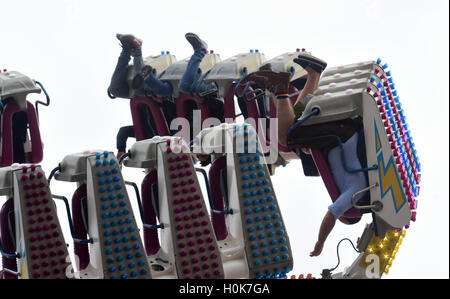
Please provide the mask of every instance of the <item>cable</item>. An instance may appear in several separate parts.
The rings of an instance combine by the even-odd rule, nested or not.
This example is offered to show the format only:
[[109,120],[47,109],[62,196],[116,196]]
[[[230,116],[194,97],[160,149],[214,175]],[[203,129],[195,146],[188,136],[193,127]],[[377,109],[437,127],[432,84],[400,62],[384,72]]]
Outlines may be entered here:
[[128,152],[124,154],[119,158],[119,164],[121,164],[124,159],[130,156],[130,153]]
[[61,167],[59,165],[53,169],[50,173],[49,177],[48,178],[48,182],[49,184],[51,180],[54,175],[57,171],[61,171]]
[[333,268],[328,270],[331,272],[335,270],[339,265],[340,264],[339,247],[341,243],[345,240],[349,241],[351,244],[354,250],[359,253],[359,252],[356,248],[351,240],[347,238],[345,238],[341,240],[340,241],[337,246],[337,254],[338,262],[336,266]]
[[35,81],[36,85],[37,85],[41,88],[44,93],[46,97],[46,103],[45,103],[41,101],[36,101],[35,105],[36,109],[36,114],[39,121],[39,116],[38,105],[40,104],[44,106],[49,106],[50,104],[50,98],[46,90],[43,85],[39,81]]

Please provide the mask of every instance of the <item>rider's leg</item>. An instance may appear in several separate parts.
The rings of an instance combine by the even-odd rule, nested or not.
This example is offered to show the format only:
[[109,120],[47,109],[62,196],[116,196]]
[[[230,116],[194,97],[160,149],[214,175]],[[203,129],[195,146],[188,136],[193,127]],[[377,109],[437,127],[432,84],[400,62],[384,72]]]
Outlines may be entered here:
[[293,107],[288,96],[278,95],[276,102],[276,108],[278,124],[278,140],[281,145],[286,146],[287,144],[287,135],[289,127],[293,124],[295,120],[295,116]]
[[130,54],[128,50],[124,48],[121,53],[118,60],[116,67],[112,76],[110,84],[108,89],[110,93],[114,96],[119,97],[129,97],[129,87],[127,83],[128,69],[128,64],[131,59]]
[[[120,55],[115,69],[112,77],[110,85],[108,89],[111,94],[115,96],[122,97],[129,97],[129,87],[127,81],[128,73],[129,69],[128,64],[131,58],[131,56],[135,57],[134,64],[142,68],[142,63],[141,47],[142,41],[136,38],[132,35],[127,35],[117,34],[116,37],[121,43],[122,51]],[[139,60],[139,56],[141,57]]]
[[207,52],[207,44],[203,41],[196,35],[192,33],[186,34],[186,38],[192,46],[194,50],[194,53],[191,57],[182,78],[179,83],[179,88],[182,92],[190,94],[194,92],[199,93],[199,94],[205,91],[216,87],[214,83],[205,84],[205,83],[200,84],[196,90],[193,90],[193,83],[198,80],[198,74],[199,66],[202,60]]
[[144,84],[144,89],[148,89],[154,94],[159,97],[163,98],[167,98],[172,96],[173,89],[171,84],[168,82],[162,81],[156,77],[154,73],[152,72],[151,71],[145,79]]

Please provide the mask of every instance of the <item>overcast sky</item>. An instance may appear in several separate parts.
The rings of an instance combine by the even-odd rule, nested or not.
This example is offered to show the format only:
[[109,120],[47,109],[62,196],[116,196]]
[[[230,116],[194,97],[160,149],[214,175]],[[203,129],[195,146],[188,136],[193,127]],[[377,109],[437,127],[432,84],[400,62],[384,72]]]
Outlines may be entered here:
[[[258,49],[269,59],[297,48],[305,48],[332,66],[376,59],[380,57],[390,65],[422,164],[422,181],[419,199],[417,221],[411,225],[387,278],[449,278],[448,215],[449,188],[448,183],[448,110],[449,90],[448,79],[449,29],[448,0],[416,1],[376,1],[372,0],[318,1],[259,0],[185,1],[93,1],[57,0],[23,1],[1,1],[2,25],[0,29],[0,68],[19,71],[43,83],[51,95],[51,106],[40,109],[41,134],[44,142],[44,160],[42,165],[47,174],[68,154],[88,149],[102,149],[115,150],[116,131],[122,126],[131,124],[129,101],[124,99],[108,99],[106,90],[120,50],[115,33],[132,33],[143,39],[143,51],[145,56],[169,50],[179,59],[191,56],[192,49],[183,36],[188,31],[196,32],[207,41],[211,49],[225,59],[237,53]],[[284,168],[278,169],[273,181],[293,250],[295,267],[291,274],[311,273],[317,277],[323,268],[334,267],[337,262],[336,247],[339,240],[347,236],[355,241],[371,218],[367,216],[358,224],[351,227],[338,224],[327,241],[321,257],[310,258],[309,253],[314,247],[322,217],[331,201],[320,178],[305,178],[298,160]],[[341,246],[341,265],[338,270],[350,265],[357,256],[347,243]],[[76,185],[52,181],[52,192],[70,197]],[[144,177],[138,170],[125,169],[123,173],[126,179],[138,181]],[[68,228],[63,206],[58,205],[62,226]],[[71,243],[70,236],[66,228],[66,241]],[[32,95],[29,100],[40,99],[44,97]]]

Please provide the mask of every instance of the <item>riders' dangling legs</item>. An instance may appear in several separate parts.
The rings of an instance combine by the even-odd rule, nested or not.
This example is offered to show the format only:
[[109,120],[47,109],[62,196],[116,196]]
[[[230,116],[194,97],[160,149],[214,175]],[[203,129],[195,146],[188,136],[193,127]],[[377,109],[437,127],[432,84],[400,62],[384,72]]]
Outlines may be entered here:
[[192,46],[194,50],[194,53],[191,57],[182,78],[179,83],[179,88],[183,93],[191,94],[195,93],[200,94],[208,90],[216,88],[215,84],[211,83],[207,84],[202,82],[199,86],[192,85],[199,79],[198,76],[199,65],[207,52],[207,44],[202,40],[194,33],[187,33],[185,36],[188,41]]
[[[160,97],[170,97],[172,93],[172,88],[170,84],[166,82],[163,82],[156,78],[153,73],[153,69],[149,66],[145,66],[144,63],[142,53],[142,42],[130,34],[126,36],[122,36],[121,41],[125,39],[128,44],[133,61],[134,68],[133,73],[134,80],[133,81],[133,88],[139,90],[139,88],[142,92],[147,88]],[[136,78],[142,79],[137,81]]]
[[129,94],[129,87],[127,81],[128,74],[129,68],[128,64],[131,59],[131,56],[137,54],[136,58],[134,59],[134,63],[138,65],[143,64],[142,59],[142,55],[140,55],[141,58],[139,60],[139,55],[141,46],[141,41],[133,36],[131,35],[127,35],[117,34],[116,36],[121,43],[122,51],[120,55],[115,69],[111,79],[110,85],[108,90],[113,96],[120,97],[128,98]]

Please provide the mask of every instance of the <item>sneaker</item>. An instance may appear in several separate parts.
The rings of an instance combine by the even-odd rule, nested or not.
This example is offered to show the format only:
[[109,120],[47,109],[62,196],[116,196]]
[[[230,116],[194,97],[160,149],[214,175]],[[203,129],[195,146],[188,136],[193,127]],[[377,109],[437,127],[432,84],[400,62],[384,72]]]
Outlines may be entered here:
[[194,50],[198,50],[200,49],[206,51],[208,47],[207,43],[202,40],[194,33],[187,33],[186,32],[185,37],[187,40],[192,46]]
[[305,52],[300,54],[299,55],[297,59],[296,57],[293,61],[298,64],[304,69],[309,66],[310,67],[314,70],[319,73],[322,73],[325,68],[327,67],[327,63],[324,61],[311,55],[311,54]]
[[272,67],[271,63],[267,63],[263,65],[258,69],[261,71],[265,70],[269,71],[273,71],[272,68]]
[[145,65],[138,74],[136,74],[132,81],[132,88],[134,89],[138,89],[142,87],[147,77],[153,72],[153,68],[149,65]]
[[290,77],[290,73],[284,72],[277,73],[270,70],[261,70],[247,75],[242,81],[240,86],[244,86],[247,82],[253,82],[269,90],[277,95],[280,94],[288,94],[289,92]]
[[116,34],[117,39],[121,42],[121,46],[125,49],[132,51],[136,50],[141,48],[142,44],[142,40],[141,40],[130,34]]

